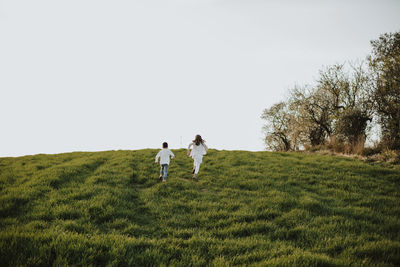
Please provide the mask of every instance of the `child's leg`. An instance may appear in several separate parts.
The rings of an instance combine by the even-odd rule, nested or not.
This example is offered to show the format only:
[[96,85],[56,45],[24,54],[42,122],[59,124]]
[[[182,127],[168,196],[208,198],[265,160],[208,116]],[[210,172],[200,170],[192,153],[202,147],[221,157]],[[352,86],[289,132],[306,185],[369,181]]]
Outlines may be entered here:
[[163,177],[165,170],[164,169],[164,165],[165,164],[161,165],[160,170],[160,178]]
[[200,165],[200,164],[202,164],[197,161],[194,162],[195,168],[195,172],[193,172],[197,175],[199,171]]
[[163,166],[164,168],[164,177],[163,175],[164,181],[167,177],[168,167],[169,165],[168,164],[164,164]]

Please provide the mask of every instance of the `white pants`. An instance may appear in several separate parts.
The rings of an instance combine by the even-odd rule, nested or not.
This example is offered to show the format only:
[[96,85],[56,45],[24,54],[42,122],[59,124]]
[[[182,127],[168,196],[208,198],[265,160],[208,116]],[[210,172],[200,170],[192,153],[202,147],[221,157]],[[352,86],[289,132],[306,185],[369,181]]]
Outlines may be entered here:
[[194,161],[195,174],[198,174],[201,163],[201,161],[197,161],[195,158]]

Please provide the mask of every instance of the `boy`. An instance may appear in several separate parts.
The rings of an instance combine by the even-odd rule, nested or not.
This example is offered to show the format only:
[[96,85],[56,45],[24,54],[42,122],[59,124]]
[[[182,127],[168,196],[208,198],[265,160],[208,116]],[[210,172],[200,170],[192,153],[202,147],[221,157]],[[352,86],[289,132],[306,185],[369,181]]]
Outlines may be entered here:
[[160,164],[161,166],[159,180],[164,179],[161,181],[166,182],[167,175],[169,163],[170,163],[170,155],[172,159],[173,157],[174,159],[174,154],[168,148],[168,143],[166,142],[165,141],[162,145],[163,149],[159,151],[155,158],[155,162],[157,165],[158,161],[158,158],[160,158]]

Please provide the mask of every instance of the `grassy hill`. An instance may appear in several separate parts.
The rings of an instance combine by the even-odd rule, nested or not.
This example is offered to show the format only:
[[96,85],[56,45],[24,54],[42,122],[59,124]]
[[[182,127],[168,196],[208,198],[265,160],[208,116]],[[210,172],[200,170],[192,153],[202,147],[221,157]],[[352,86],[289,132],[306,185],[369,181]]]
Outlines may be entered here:
[[154,164],[155,149],[134,151],[80,152],[52,155],[39,155],[14,158],[0,158],[0,266],[30,265],[108,265],[115,266],[138,265],[200,265],[305,265],[340,266],[347,265],[400,266],[400,169],[368,164],[350,158],[292,153],[282,153],[209,150],[201,167],[198,182],[191,180],[192,162],[184,150],[173,150],[177,158],[171,161],[167,183],[158,182],[159,166]]

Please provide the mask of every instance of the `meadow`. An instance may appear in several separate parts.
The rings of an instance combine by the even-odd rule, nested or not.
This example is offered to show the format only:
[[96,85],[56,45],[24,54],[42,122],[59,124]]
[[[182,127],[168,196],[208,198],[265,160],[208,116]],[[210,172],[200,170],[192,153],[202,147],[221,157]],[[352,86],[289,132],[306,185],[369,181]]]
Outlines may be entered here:
[[173,150],[176,156],[171,162],[166,184],[158,181],[159,165],[154,165],[154,158],[158,150],[147,149],[134,151],[79,152],[52,155],[38,155],[10,158],[0,158],[0,266],[7,266],[145,266],[154,265],[167,266],[232,266],[243,265],[276,266],[400,266],[400,167],[368,163],[352,158],[311,154],[209,150],[200,169],[198,182],[191,179],[192,160],[186,156],[186,150]]

